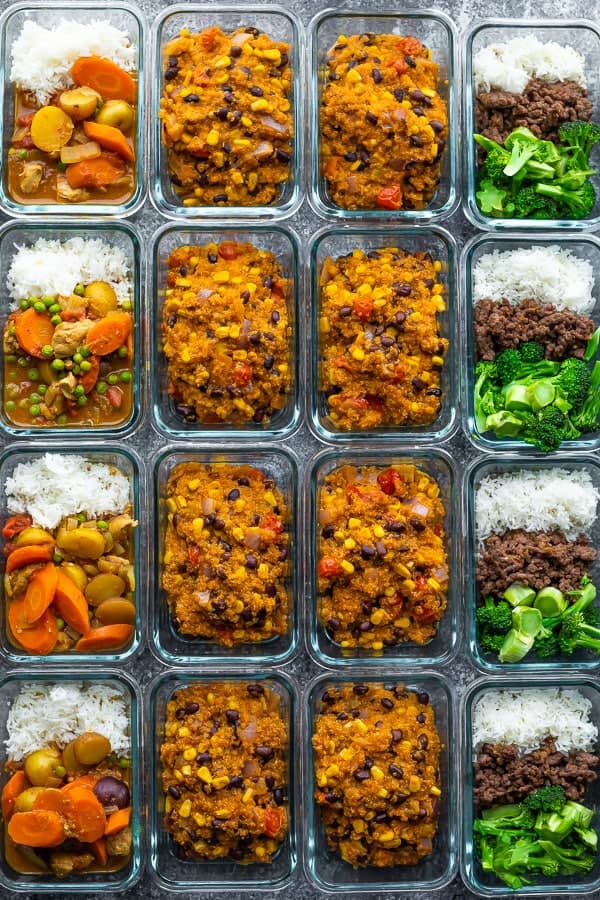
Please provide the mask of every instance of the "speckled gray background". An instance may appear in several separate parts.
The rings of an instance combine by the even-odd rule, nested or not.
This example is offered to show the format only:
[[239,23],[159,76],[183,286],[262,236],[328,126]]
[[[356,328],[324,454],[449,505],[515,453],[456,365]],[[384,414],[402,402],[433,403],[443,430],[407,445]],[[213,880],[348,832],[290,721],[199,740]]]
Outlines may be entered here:
[[[459,32],[459,53],[462,54],[464,35],[477,17],[492,17],[526,16],[540,18],[583,18],[598,19],[600,0],[564,0],[560,3],[510,0],[495,3],[490,0],[438,0],[435,7],[453,18]],[[295,13],[306,27],[313,15],[326,6],[339,9],[400,11],[404,9],[418,9],[420,4],[411,0],[403,3],[374,0],[323,3],[318,0],[282,0],[281,4]],[[325,895],[310,887],[301,875],[297,883],[280,893],[230,892],[227,896],[247,900],[274,900],[275,896],[289,900],[307,900]],[[456,660],[438,670],[455,688],[457,697],[461,697],[467,686],[477,675],[476,670],[467,662],[462,648]],[[169,442],[154,430],[147,415],[142,424],[127,442],[136,447],[145,459]],[[148,254],[153,232],[165,222],[147,199],[144,207],[132,220],[143,236],[143,248]],[[143,691],[155,675],[164,670],[147,649],[125,668],[138,680]],[[306,249],[306,242],[326,221],[316,216],[305,201],[299,212],[288,221],[301,237]],[[290,442],[303,463],[307,463],[317,450],[326,446],[312,437],[304,421]],[[283,670],[294,673],[302,686],[322,670],[309,659],[305,650],[301,649]],[[460,431],[443,444],[461,469],[476,452]],[[137,887],[120,895],[126,900],[152,900],[170,895],[151,885],[146,870]],[[474,232],[460,210],[439,223],[462,244]],[[444,900],[460,900],[473,896],[457,877],[451,885],[439,893],[423,892],[409,895],[416,900],[424,900],[435,895]],[[169,5],[159,0],[146,0],[141,5],[146,18],[148,33],[154,17]],[[50,896],[54,900],[68,896],[65,892],[58,891],[53,895],[4,893],[0,900],[20,897],[37,898]],[[191,892],[178,895],[183,899],[223,897],[222,893]],[[10,5],[4,0],[0,0],[0,11]],[[219,8],[219,4],[209,2],[203,5]],[[254,5],[241,0],[239,7]],[[300,597],[300,610],[307,599]],[[94,894],[79,895],[91,900]],[[149,364],[145,369],[147,378],[151,370]],[[576,898],[584,895],[572,893],[569,897]],[[347,897],[356,897],[360,895],[341,894]],[[210,671],[208,663],[202,669]],[[148,309],[153,300],[148,298]],[[0,444],[7,443],[0,438]]]

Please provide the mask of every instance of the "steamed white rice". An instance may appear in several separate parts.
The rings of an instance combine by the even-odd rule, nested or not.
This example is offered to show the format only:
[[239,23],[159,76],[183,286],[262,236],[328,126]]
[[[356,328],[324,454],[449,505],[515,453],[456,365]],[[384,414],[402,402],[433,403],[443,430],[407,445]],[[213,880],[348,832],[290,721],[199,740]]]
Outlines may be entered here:
[[573,81],[582,86],[586,87],[585,68],[585,59],[575,48],[552,41],[542,42],[531,34],[524,37],[518,37],[505,42],[494,43],[480,49],[473,58],[473,77],[477,93],[498,89],[514,93],[522,93],[530,79],[535,78],[551,83],[566,81]]

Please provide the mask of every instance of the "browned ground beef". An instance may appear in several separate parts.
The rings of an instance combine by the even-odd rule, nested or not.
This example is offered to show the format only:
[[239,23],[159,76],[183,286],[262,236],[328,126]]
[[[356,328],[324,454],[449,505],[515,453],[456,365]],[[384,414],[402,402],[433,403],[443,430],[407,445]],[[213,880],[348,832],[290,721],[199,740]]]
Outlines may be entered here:
[[526,126],[540,139],[556,140],[558,136],[558,127],[566,121],[587,120],[591,118],[593,107],[585,89],[571,81],[548,83],[539,79],[530,79],[522,94],[496,90],[478,93],[475,103],[476,127],[478,132],[502,144],[512,130],[520,126]]
[[505,589],[514,582],[524,583],[537,591],[550,584],[564,592],[576,589],[583,575],[587,574],[598,553],[584,537],[568,542],[561,532],[526,532],[520,529],[505,532],[501,535],[492,535],[484,541],[478,556],[476,575],[477,585],[480,597],[490,596],[501,597]]
[[553,738],[548,737],[541,747],[521,756],[516,745],[501,745],[483,744],[474,762],[474,800],[476,808],[488,808],[496,804],[517,803],[538,788],[548,785],[558,784],[564,787],[568,800],[581,801],[587,785],[597,779],[596,769],[600,760],[595,754],[583,751],[572,752],[567,755],[557,751]]
[[474,329],[477,359],[493,360],[497,352],[510,348],[516,348],[521,342],[536,341],[545,345],[545,358],[558,361],[573,356],[582,358],[586,344],[595,327],[592,319],[565,309],[558,309],[552,304],[544,304],[530,298],[517,304],[510,304],[507,300],[497,301],[482,299],[474,307]]

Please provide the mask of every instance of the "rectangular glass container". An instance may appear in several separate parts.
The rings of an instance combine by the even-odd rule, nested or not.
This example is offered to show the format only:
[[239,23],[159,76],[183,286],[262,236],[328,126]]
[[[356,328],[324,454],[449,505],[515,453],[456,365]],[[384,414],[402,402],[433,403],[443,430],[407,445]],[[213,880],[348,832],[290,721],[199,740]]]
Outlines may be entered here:
[[[476,201],[477,183],[477,146],[472,138],[475,131],[475,87],[473,79],[473,58],[480,49],[491,44],[510,41],[515,38],[535,37],[542,42],[554,41],[559,44],[572,46],[585,57],[588,95],[594,106],[592,119],[597,120],[600,114],[600,76],[596,62],[600,53],[600,29],[591,21],[580,19],[509,18],[505,19],[487,18],[479,21],[469,32],[466,39],[464,79],[464,141],[467,149],[464,155],[465,172],[464,176],[465,188],[463,207],[467,218],[477,227],[486,230],[544,229],[554,231],[570,229],[579,231],[596,227],[600,221],[600,200],[597,200],[591,215],[583,219],[556,219],[496,218],[481,212]],[[598,149],[592,153],[592,167],[598,167]],[[597,192],[600,184],[600,178],[596,175],[592,180]]]
[[[149,793],[150,875],[160,892],[219,891],[237,892],[241,890],[259,892],[276,891],[290,886],[295,879],[297,862],[297,846],[300,812],[299,753],[297,749],[299,712],[297,686],[291,677],[278,672],[269,674],[252,670],[234,675],[226,669],[210,669],[210,674],[197,674],[178,672],[165,673],[155,678],[150,687],[147,711],[149,766]],[[279,695],[281,716],[288,729],[289,749],[287,781],[288,787],[287,807],[289,820],[289,833],[270,864],[240,864],[230,859],[191,861],[180,859],[175,852],[175,846],[164,826],[164,796],[161,785],[160,747],[163,739],[167,705],[174,692],[199,682],[219,684],[257,682]]]
[[[338,10],[327,9],[313,18],[308,29],[308,58],[310,85],[310,156],[307,160],[310,184],[310,204],[319,215],[344,219],[367,219],[374,223],[379,220],[428,222],[449,215],[455,204],[457,196],[457,167],[456,162],[458,131],[458,92],[456,85],[455,26],[443,12],[424,8],[417,11],[373,10],[366,8],[355,11],[343,8]],[[447,145],[442,156],[440,185],[429,204],[422,210],[343,209],[330,198],[322,171],[320,147],[320,108],[324,79],[326,54],[342,33],[347,36],[366,32],[416,37],[432,51],[433,61],[439,64],[439,94],[447,104],[449,125]]]
[[[583,677],[556,676],[542,678],[530,675],[524,679],[495,677],[493,683],[488,679],[479,679],[470,687],[461,704],[461,720],[463,724],[463,784],[464,800],[462,813],[463,829],[461,860],[461,875],[468,889],[480,897],[537,897],[544,896],[579,897],[596,895],[600,887],[600,855],[597,855],[593,871],[586,875],[561,876],[556,878],[532,877],[532,883],[513,891],[492,873],[483,872],[477,856],[473,838],[473,823],[474,819],[473,790],[474,783],[473,766],[472,718],[474,702],[483,694],[499,690],[514,690],[553,688],[576,689],[592,702],[591,717],[596,726],[600,726],[600,692],[597,679]],[[586,792],[586,805],[598,806],[600,799],[600,781],[595,781]],[[598,829],[597,812],[591,827]]]
[[[141,207],[146,193],[145,148],[146,126],[145,101],[144,20],[138,8],[124,0],[118,0],[117,4],[104,0],[74,0],[61,0],[58,5],[48,0],[29,0],[29,1],[8,6],[0,19],[0,75],[3,85],[0,95],[0,120],[2,132],[2,154],[4,162],[0,184],[0,208],[9,215],[110,216],[121,218],[132,214]],[[81,203],[53,203],[23,204],[13,199],[9,190],[6,160],[14,125],[14,87],[10,80],[10,49],[27,18],[48,29],[64,19],[82,24],[104,21],[125,32],[137,51],[136,71],[138,84],[135,142],[136,159],[135,166],[135,183],[131,197],[120,204],[103,203],[98,200]]]
[[[473,323],[473,272],[480,258],[495,251],[504,252],[537,246],[542,247],[558,246],[592,265],[594,273],[593,295],[595,300],[594,308],[588,314],[598,328],[600,324],[600,241],[595,235],[581,234],[573,235],[563,234],[552,237],[538,232],[529,234],[493,235],[482,235],[474,237],[464,247],[461,255],[460,268],[465,300],[465,333],[462,380],[466,394],[463,405],[463,427],[468,437],[478,449],[489,451],[518,451],[527,454],[535,454],[541,452],[533,446],[517,439],[497,438],[490,432],[480,433],[475,422],[474,407],[474,398],[476,347]],[[561,444],[560,450],[585,452],[595,450],[600,446],[600,425],[598,431]]]
[[130,481],[130,498],[133,505],[133,518],[139,523],[133,530],[136,620],[133,640],[123,649],[94,654],[71,651],[40,656],[31,655],[13,643],[8,634],[6,597],[2,581],[0,605],[0,655],[14,664],[45,668],[50,666],[83,663],[97,665],[123,662],[130,659],[139,652],[146,629],[144,619],[147,614],[146,579],[141,576],[148,569],[145,556],[148,543],[147,517],[140,457],[135,451],[123,447],[117,448],[107,444],[101,447],[85,445],[78,446],[55,444],[41,448],[36,445],[14,444],[4,450],[0,458],[0,521],[4,522],[8,515],[5,487],[6,479],[12,475],[19,464],[36,461],[48,453],[66,455],[81,455],[94,462],[117,466]]
[[[33,672],[22,666],[21,668],[3,673],[0,679],[0,760],[3,769],[7,759],[5,741],[7,737],[7,716],[12,703],[21,690],[33,684],[49,684],[66,685],[73,683],[96,686],[101,685],[112,686],[122,692],[129,707],[129,719],[131,754],[131,794],[133,842],[131,856],[124,867],[114,872],[80,873],[64,878],[58,878],[51,873],[27,875],[14,870],[5,859],[4,846],[4,825],[2,829],[2,848],[0,854],[0,885],[8,891],[30,896],[41,894],[65,897],[75,894],[97,894],[111,896],[126,891],[137,883],[141,875],[144,825],[142,791],[142,745],[141,714],[142,700],[139,688],[132,678],[124,673],[108,667],[84,669],[70,666],[56,670],[48,674]],[[32,750],[41,748],[33,746]]]
[[[152,303],[153,317],[150,355],[153,362],[152,384],[154,417],[159,430],[171,437],[203,438],[256,439],[285,436],[297,425],[300,413],[299,388],[299,356],[301,319],[299,306],[301,291],[298,237],[290,229],[274,225],[226,225],[216,222],[214,227],[210,225],[168,225],[158,230],[153,238],[152,265]],[[286,299],[287,312],[292,332],[289,344],[290,367],[289,372],[290,383],[284,408],[261,425],[251,421],[246,425],[188,423],[176,411],[175,405],[168,393],[168,364],[162,349],[161,326],[167,278],[167,260],[170,253],[177,248],[186,245],[205,245],[224,241],[250,243],[262,250],[272,252],[279,261],[283,276],[289,280],[289,290]]]
[[[458,391],[457,362],[460,357],[459,318],[459,302],[455,272],[456,245],[452,236],[440,228],[381,228],[359,227],[323,229],[316,234],[310,244],[310,329],[308,346],[310,354],[309,391],[310,413],[309,424],[317,437],[330,441],[349,440],[370,441],[374,439],[417,442],[424,441],[439,442],[451,435],[457,424]],[[438,277],[445,289],[446,309],[437,316],[440,337],[447,338],[449,343],[441,373],[441,406],[436,420],[432,424],[396,426],[386,425],[370,430],[340,430],[332,423],[327,411],[326,399],[321,387],[321,373],[322,339],[319,327],[321,304],[319,282],[321,269],[326,257],[336,258],[358,249],[365,252],[395,245],[411,254],[426,251],[443,265]]]
[[[309,519],[307,525],[308,543],[305,563],[309,601],[307,620],[307,640],[310,652],[321,665],[350,668],[370,664],[379,669],[393,664],[416,665],[439,665],[448,661],[457,649],[461,599],[460,521],[460,492],[455,466],[449,454],[442,450],[405,448],[392,453],[389,449],[367,450],[326,451],[316,457],[305,481],[306,506]],[[438,482],[445,511],[444,525],[449,574],[446,609],[439,623],[436,635],[426,645],[406,642],[377,651],[364,648],[343,648],[330,637],[325,628],[319,621],[318,610],[319,603],[317,573],[319,529],[318,523],[319,492],[327,475],[343,465],[387,467],[400,464],[413,464]]]
[[[154,556],[154,604],[152,612],[152,633],[153,649],[161,661],[174,665],[197,665],[203,662],[237,664],[260,662],[267,664],[280,664],[287,660],[295,650],[298,638],[301,582],[299,576],[298,474],[296,459],[286,450],[260,447],[249,449],[231,447],[222,450],[183,447],[175,449],[171,448],[159,454],[154,462],[155,513]],[[228,647],[209,640],[195,639],[178,633],[172,621],[166,594],[161,585],[162,569],[167,522],[166,495],[167,482],[174,468],[184,462],[236,465],[244,464],[256,467],[268,475],[285,497],[288,514],[290,572],[287,585],[288,595],[288,629],[285,634],[277,635],[264,642],[248,642]]]
[[[570,473],[586,471],[590,474],[595,489],[600,491],[600,465],[595,457],[589,456],[560,454],[545,458],[535,458],[501,455],[480,459],[469,466],[466,475],[467,531],[465,569],[466,600],[469,641],[469,648],[475,665],[491,674],[513,673],[536,671],[554,673],[561,670],[568,672],[578,671],[595,672],[600,666],[600,654],[581,648],[571,655],[562,655],[554,660],[542,660],[529,653],[520,663],[501,663],[497,655],[481,651],[477,637],[477,623],[475,614],[477,606],[476,565],[477,544],[475,518],[475,499],[477,490],[482,480],[491,475],[501,475],[523,470],[532,471],[546,471],[558,466]],[[592,546],[598,548],[600,544],[600,514],[592,527],[589,539]],[[600,559],[596,559],[590,567],[590,578],[600,588]]]
[[[455,699],[453,691],[444,678],[428,671],[379,674],[359,670],[349,674],[339,675],[325,674],[313,679],[307,687],[303,711],[304,744],[303,757],[306,803],[303,837],[305,844],[305,873],[311,884],[321,891],[343,895],[356,893],[407,894],[422,892],[424,896],[431,896],[449,884],[457,869],[459,782],[457,740],[455,721]],[[387,868],[366,867],[355,869],[328,848],[326,834],[314,796],[316,788],[311,742],[319,709],[320,697],[328,687],[355,683],[390,684],[395,682],[412,691],[426,692],[435,711],[435,721],[441,742],[440,762],[441,806],[437,831],[431,854],[416,865]]]
[[[22,220],[17,222],[9,222],[0,229],[0,283],[5,286],[13,256],[19,247],[32,245],[39,239],[66,241],[74,237],[100,239],[121,249],[128,259],[132,275],[133,287],[134,349],[131,413],[123,422],[114,425],[82,428],[66,426],[33,426],[28,428],[15,424],[8,416],[1,399],[4,395],[4,360],[0,366],[0,428],[12,435],[23,437],[40,436],[38,437],[90,438],[100,434],[115,438],[130,432],[139,420],[143,403],[143,393],[141,375],[142,366],[141,362],[144,330],[140,260],[140,239],[136,230],[129,224],[113,222],[81,222],[58,220],[49,220],[30,223]],[[4,330],[9,312],[7,296],[0,314],[0,327]]]
[[[162,12],[154,23],[152,31],[152,58],[154,69],[152,84],[151,150],[153,176],[150,184],[152,201],[160,213],[171,218],[184,218],[188,221],[193,217],[238,218],[282,218],[296,211],[302,200],[302,164],[304,140],[303,127],[303,47],[300,24],[293,12],[277,5],[222,5],[217,8],[203,4],[169,6]],[[161,140],[161,123],[157,115],[165,83],[164,49],[167,43],[175,38],[185,27],[193,34],[213,26],[217,26],[226,32],[250,26],[258,28],[273,39],[290,44],[290,60],[293,76],[290,100],[294,122],[294,133],[289,176],[276,203],[268,206],[209,206],[185,207],[173,188],[168,174],[167,151]]]

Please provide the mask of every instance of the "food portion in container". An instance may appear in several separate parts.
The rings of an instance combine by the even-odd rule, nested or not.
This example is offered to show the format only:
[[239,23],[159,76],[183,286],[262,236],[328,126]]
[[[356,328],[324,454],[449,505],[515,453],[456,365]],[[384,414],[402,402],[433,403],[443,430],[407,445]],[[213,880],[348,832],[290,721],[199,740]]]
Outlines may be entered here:
[[133,288],[131,266],[122,249],[99,238],[74,237],[63,241],[42,238],[16,249],[7,276],[7,286],[11,301],[11,311],[6,321],[3,338],[4,362],[4,414],[10,423],[20,428],[70,427],[87,428],[112,427],[126,422],[131,413],[133,400],[134,354]]
[[474,702],[472,712],[474,835],[475,852],[486,880],[494,875],[514,891],[535,884],[542,878],[551,891],[554,879],[567,880],[572,891],[591,872],[596,863],[598,838],[594,803],[589,796],[589,786],[597,779],[600,760],[597,754],[598,729],[592,718],[592,702],[577,689],[536,687],[523,689],[485,690]]
[[277,692],[255,681],[196,683],[176,691],[168,702],[164,736],[160,749],[160,758],[166,829],[183,859],[209,861],[225,858],[241,863],[270,863],[285,841],[289,827],[289,815],[287,807],[288,729],[281,707],[281,698]]
[[319,621],[333,641],[343,649],[363,648],[376,652],[408,641],[422,645],[433,638],[446,608],[448,583],[448,564],[444,526],[445,512],[438,483],[431,475],[411,464],[387,467],[342,465],[326,475],[319,489],[317,568]]
[[262,642],[286,633],[288,626],[288,595],[290,538],[288,529],[288,513],[284,495],[273,479],[260,469],[244,464],[187,462],[176,465],[168,479],[166,504],[168,512],[162,579],[175,629],[181,636],[212,641],[229,647],[248,642]]
[[523,441],[544,452],[554,451],[564,442],[582,439],[597,431],[600,411],[600,362],[598,355],[600,332],[591,316],[596,303],[594,271],[591,262],[558,245],[538,245],[501,252],[497,250],[481,256],[473,268],[473,327],[475,343],[474,394],[474,418],[479,434],[491,434],[498,439]]
[[541,43],[533,34],[483,46],[473,57],[473,79],[475,91],[475,135],[480,161],[476,199],[482,213],[495,217],[546,219],[582,219],[591,215],[596,201],[596,192],[590,178],[596,174],[590,159],[594,145],[600,140],[600,125],[589,121],[594,111],[587,89],[586,61],[576,48],[551,41]]
[[164,84],[160,103],[161,139],[167,150],[169,177],[183,207],[216,206],[269,206],[277,203],[291,175],[294,122],[291,102],[293,83],[289,44],[275,39],[251,26],[225,33],[216,25],[193,34],[185,27],[163,50]]
[[445,311],[444,286],[439,277],[443,265],[426,251],[408,252],[394,246],[366,251],[357,248],[347,255],[324,259],[319,276],[320,305],[319,314],[319,384],[326,401],[327,415],[336,429],[362,431],[380,427],[432,425],[439,413],[441,404],[441,372],[449,340],[440,336],[439,314]]
[[441,159],[448,137],[448,114],[446,102],[439,93],[439,66],[432,57],[431,52],[417,37],[369,33],[340,36],[326,55],[319,113],[321,170],[330,200],[340,208],[351,210],[422,210],[431,203],[440,182]]
[[96,462],[79,455],[49,453],[30,461],[18,463],[3,485],[8,515],[3,524],[5,564],[4,585],[8,638],[19,650],[37,656],[74,651],[81,653],[103,653],[124,649],[133,637],[136,614],[133,530],[138,523],[132,518],[131,486],[128,478],[116,465]]
[[427,693],[404,689],[402,684],[390,685],[354,683],[329,685],[320,697],[312,739],[316,799],[325,829],[329,849],[356,868],[369,866],[384,867],[416,865],[432,853],[437,830],[441,799],[443,795],[439,770],[441,742],[436,725],[434,712]]
[[596,590],[590,576],[597,557],[592,531],[596,523],[599,493],[587,469],[540,468],[516,470],[484,477],[475,490],[476,587],[477,597],[476,619],[478,644],[483,652],[504,663],[520,663],[523,659],[541,661],[579,658],[584,650],[600,655],[599,611],[595,604]]
[[284,276],[281,263],[272,252],[260,249],[249,243],[223,241],[202,246],[186,245],[173,250],[168,258],[167,284],[162,317],[162,348],[167,360],[168,391],[178,413],[186,423],[241,425],[266,424],[286,406],[290,390],[293,362],[290,351],[292,325],[288,315],[289,279]]
[[118,687],[101,684],[71,682],[51,683],[28,683],[15,697],[8,712],[5,769],[1,799],[4,828],[4,853],[7,864],[18,873],[63,878],[94,873],[119,871],[130,861],[132,852],[131,750],[129,702]]
[[135,186],[136,149],[134,141],[138,85],[136,68],[137,50],[125,32],[102,19],[85,24],[65,19],[48,29],[28,18],[10,48],[11,65],[9,79],[14,88],[14,125],[8,153],[8,190],[13,200],[21,204],[123,204],[132,196]]

